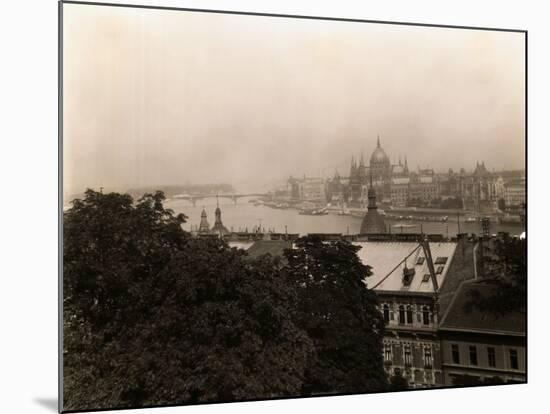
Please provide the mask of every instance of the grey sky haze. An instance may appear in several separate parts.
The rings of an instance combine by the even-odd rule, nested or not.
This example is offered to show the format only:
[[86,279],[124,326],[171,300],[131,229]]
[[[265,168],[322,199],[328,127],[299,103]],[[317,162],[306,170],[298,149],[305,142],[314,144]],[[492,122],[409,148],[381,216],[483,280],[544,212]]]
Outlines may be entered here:
[[370,157],[378,135],[392,163],[407,155],[410,167],[432,167],[439,171],[464,167],[470,171],[478,160],[495,170],[524,168],[524,76],[524,34],[515,33],[201,13],[64,4],[64,194],[80,192],[87,187],[123,188],[161,184],[228,182],[239,188],[255,188],[291,175],[332,175],[337,167],[341,174],[347,174],[351,155]]

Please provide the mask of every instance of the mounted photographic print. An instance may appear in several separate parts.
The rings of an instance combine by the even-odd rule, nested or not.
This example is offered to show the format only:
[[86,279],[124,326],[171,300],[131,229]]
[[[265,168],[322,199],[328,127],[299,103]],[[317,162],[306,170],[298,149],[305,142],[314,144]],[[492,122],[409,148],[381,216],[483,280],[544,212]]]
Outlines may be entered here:
[[60,201],[62,265],[60,269],[61,363],[60,405],[65,412],[388,392],[526,382],[527,239],[526,234],[526,31],[457,27],[331,18],[68,2],[60,4]]

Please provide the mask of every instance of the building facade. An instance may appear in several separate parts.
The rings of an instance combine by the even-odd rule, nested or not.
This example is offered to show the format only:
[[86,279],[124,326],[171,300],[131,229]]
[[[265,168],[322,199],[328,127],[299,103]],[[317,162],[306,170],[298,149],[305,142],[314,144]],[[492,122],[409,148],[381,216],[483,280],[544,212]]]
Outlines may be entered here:
[[[381,356],[388,377],[402,377],[407,381],[409,388],[426,388],[486,384],[526,382],[526,355],[525,316],[520,314],[500,316],[466,308],[470,293],[474,289],[485,295],[495,286],[484,284],[480,254],[482,250],[479,239],[462,235],[449,241],[440,235],[398,234],[359,234],[350,236],[332,235],[326,240],[342,237],[360,248],[357,254],[362,262],[371,266],[372,275],[366,279],[366,287],[373,290],[378,298],[379,308],[386,324]],[[247,247],[251,252],[256,243],[261,252],[276,244],[272,241],[261,240]],[[270,254],[281,255],[283,250],[275,251],[269,249]],[[433,265],[433,277],[430,271],[430,258]]]
[[468,310],[466,306],[471,296],[470,292],[474,289],[484,295],[494,291],[495,286],[478,280],[470,280],[461,284],[454,297],[452,302],[447,311],[443,316],[440,328],[441,345],[444,377],[444,384],[450,386],[526,382],[526,316],[516,312],[512,312],[506,315],[498,315],[473,309]]
[[403,163],[400,158],[396,164],[392,164],[378,137],[376,145],[367,165],[362,156],[358,160],[352,156],[348,178],[341,176],[337,171],[333,178],[326,180],[326,190],[327,202],[344,204],[353,207],[366,207],[368,203],[368,191],[371,178],[380,204],[398,207],[414,206],[421,207],[461,208],[482,213],[496,211],[503,202],[511,206],[518,205],[525,200],[525,180],[514,178],[510,179],[504,178],[501,174],[488,171],[484,162],[476,162],[475,168],[468,172],[463,168],[456,172],[451,169],[444,173],[437,173],[432,169],[424,169],[410,170],[406,156]]

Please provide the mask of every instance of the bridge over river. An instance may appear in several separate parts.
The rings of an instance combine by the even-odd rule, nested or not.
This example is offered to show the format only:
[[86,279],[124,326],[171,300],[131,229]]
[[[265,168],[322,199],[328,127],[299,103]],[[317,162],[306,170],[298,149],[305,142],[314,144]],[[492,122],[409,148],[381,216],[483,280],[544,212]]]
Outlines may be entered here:
[[227,193],[223,194],[179,194],[172,197],[174,199],[181,200],[185,200],[191,202],[194,207],[197,201],[209,198],[223,198],[232,200],[234,204],[237,204],[237,200],[240,198],[249,197],[268,197],[271,195],[267,193]]

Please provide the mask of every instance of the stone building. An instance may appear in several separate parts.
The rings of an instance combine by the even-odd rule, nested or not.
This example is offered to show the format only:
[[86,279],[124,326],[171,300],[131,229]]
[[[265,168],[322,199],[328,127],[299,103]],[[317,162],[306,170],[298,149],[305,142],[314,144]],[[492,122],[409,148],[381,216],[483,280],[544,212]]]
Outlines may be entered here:
[[521,209],[524,203],[526,203],[526,182],[525,178],[520,178],[507,181],[503,186],[504,188],[504,196],[503,196],[507,210],[512,210],[512,211]]
[[476,162],[475,168],[468,173],[463,167],[458,173],[450,169],[445,173],[437,173],[432,169],[409,170],[407,157],[402,164],[401,159],[393,165],[378,139],[367,166],[361,154],[359,161],[352,156],[348,178],[337,174],[332,178],[326,180],[326,193],[328,202],[347,204],[353,207],[366,207],[368,200],[368,193],[370,176],[377,194],[379,202],[384,205],[390,204],[395,207],[436,205],[449,198],[454,199],[452,206],[480,212],[496,211],[500,200],[508,196],[511,204],[516,204],[524,197],[525,185],[517,184],[518,179],[510,180],[504,179],[500,173],[489,172],[484,162]]
[[389,376],[397,375],[406,378],[411,388],[437,387],[443,385],[443,375],[438,331],[439,323],[437,295],[440,286],[444,286],[458,243],[445,241],[429,242],[430,250],[435,265],[436,283],[431,279],[425,252],[418,240],[418,235],[409,235],[405,238],[394,235],[386,235],[389,237],[379,239],[370,237],[368,241],[357,241],[352,243],[361,247],[358,254],[362,261],[372,266],[373,275],[367,278],[367,286],[376,292],[386,324],[386,333],[383,343],[383,354],[386,371]]
[[[402,234],[360,234],[348,236],[328,235],[327,241],[340,237],[345,238],[361,249],[356,253],[362,262],[371,266],[372,274],[366,280],[366,288],[373,289],[378,297],[380,310],[386,324],[382,353],[387,376],[403,376],[411,388],[422,388],[504,382],[524,382],[526,377],[525,340],[525,317],[519,314],[500,317],[469,311],[465,305],[473,288],[485,293],[493,287],[482,283],[481,264],[479,239],[462,235],[450,240],[438,235]],[[257,247],[262,252],[267,249],[274,255],[282,255],[283,249],[272,241],[261,240]],[[433,278],[429,263],[433,264]]]
[[450,386],[501,383],[526,382],[526,316],[514,311],[506,315],[499,315],[468,308],[468,302],[471,297],[470,292],[475,289],[482,294],[488,294],[494,291],[495,286],[476,280],[470,280],[462,283],[453,298],[452,302],[443,316],[439,332],[441,340],[442,359],[444,378],[444,384]]

